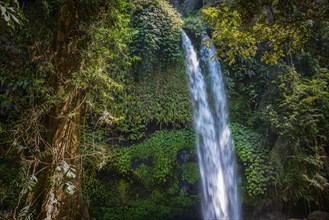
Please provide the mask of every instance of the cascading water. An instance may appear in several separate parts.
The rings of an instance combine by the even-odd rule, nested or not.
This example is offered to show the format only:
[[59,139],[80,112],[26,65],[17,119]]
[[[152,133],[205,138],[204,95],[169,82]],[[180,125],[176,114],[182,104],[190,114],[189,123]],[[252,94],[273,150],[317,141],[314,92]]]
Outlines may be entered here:
[[[202,206],[203,219],[208,220],[234,220],[241,219],[240,206],[238,195],[235,164],[235,160],[232,141],[228,124],[228,116],[226,108],[226,96],[222,77],[220,64],[217,59],[211,59],[216,53],[214,46],[208,47],[202,45],[201,52],[202,61],[206,64],[207,74],[209,78],[210,90],[207,94],[207,85],[198,60],[197,55],[190,40],[184,31],[182,35],[183,46],[185,53],[186,71],[189,78],[189,84],[191,93],[193,109],[194,124],[198,139],[197,144],[198,155],[200,171],[202,182],[203,197]],[[211,103],[208,98],[208,93],[211,98]],[[205,40],[210,39],[206,35]]]

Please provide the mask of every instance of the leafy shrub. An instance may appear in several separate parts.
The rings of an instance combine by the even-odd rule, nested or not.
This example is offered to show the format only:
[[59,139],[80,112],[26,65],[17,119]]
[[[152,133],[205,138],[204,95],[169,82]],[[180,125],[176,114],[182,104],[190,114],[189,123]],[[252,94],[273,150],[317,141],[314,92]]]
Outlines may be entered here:
[[177,168],[177,155],[180,150],[187,149],[193,151],[195,146],[194,141],[194,136],[192,132],[187,130],[182,130],[178,131],[161,131],[157,132],[140,144],[127,148],[120,148],[115,151],[115,155],[113,159],[113,165],[120,174],[126,174],[129,172],[139,178],[146,186],[163,185],[167,183],[174,173],[173,174],[173,169]]
[[111,105],[109,111],[115,116],[120,119],[113,123],[112,128],[113,132],[117,137],[120,133],[126,138],[133,141],[143,138],[147,129],[152,129],[166,127],[178,128],[185,127],[189,127],[191,124],[191,106],[189,98],[188,80],[187,79],[182,61],[174,66],[154,70],[151,76],[146,80],[142,80],[138,83],[127,80],[126,85],[122,91],[118,91],[115,97],[116,105]]
[[180,27],[181,29],[182,22],[178,13],[171,7],[169,3],[163,0],[135,0],[134,4],[135,8],[131,24],[133,28],[137,30],[137,32],[133,37],[131,47],[134,55],[138,56],[140,60],[137,65],[136,70],[141,78],[145,77],[145,73],[150,74],[155,64],[159,62],[163,64],[170,62],[179,60],[182,55],[180,46],[181,38]]
[[277,147],[273,148],[272,152],[275,156],[277,173],[277,189],[282,200],[288,202],[293,205],[302,200],[309,204],[314,204],[318,205],[319,201],[323,201],[321,194],[328,193],[329,184],[324,165],[328,159],[325,146],[328,146],[328,139],[326,138],[329,134],[328,120],[329,110],[328,99],[329,95],[327,88],[329,81],[327,69],[321,69],[315,73],[310,77],[304,77],[294,68],[283,66],[276,79],[273,83],[277,89],[275,102],[266,106],[263,110],[263,117],[270,125],[271,129],[277,133],[279,137],[276,142]]
[[250,202],[260,197],[265,196],[268,190],[268,186],[273,182],[274,178],[274,174],[270,164],[268,155],[270,151],[264,147],[264,137],[257,133],[237,123],[231,123],[231,127],[234,141],[235,149],[240,165],[242,166],[245,180],[243,183],[242,187],[244,198],[246,202]]
[[187,182],[188,184],[192,185],[196,183],[199,179],[200,178],[199,173],[199,168],[197,163],[194,163],[190,162],[182,165],[182,180]]
[[198,13],[193,13],[188,16],[184,18],[184,30],[198,38],[204,37],[203,36],[205,33],[206,35],[207,25],[205,21],[201,13],[200,12]]
[[9,213],[16,207],[20,191],[22,187],[21,185],[22,177],[20,174],[21,170],[17,161],[17,158],[13,158],[13,157],[8,155],[0,148],[0,177],[1,175],[0,182],[0,219],[9,219]]
[[[195,205],[199,196],[187,194],[183,188],[179,185],[179,175],[181,169],[183,172],[183,179],[192,184],[197,181],[196,169],[198,165],[188,161],[188,165],[179,167],[177,155],[180,151],[188,152],[188,158],[194,158],[195,149],[195,140],[194,133],[189,130],[185,130],[167,131],[163,130],[155,133],[140,144],[137,144],[130,147],[120,147],[115,149],[110,163],[97,179],[95,173],[92,175],[88,174],[85,183],[85,194],[89,197],[91,215],[99,219],[169,219],[176,213]],[[188,177],[192,172],[194,176]]]

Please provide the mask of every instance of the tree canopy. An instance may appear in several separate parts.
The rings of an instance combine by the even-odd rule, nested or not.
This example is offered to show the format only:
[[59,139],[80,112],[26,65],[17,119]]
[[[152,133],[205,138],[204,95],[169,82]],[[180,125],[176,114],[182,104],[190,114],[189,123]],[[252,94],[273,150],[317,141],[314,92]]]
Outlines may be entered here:
[[[225,59],[232,63],[236,62],[236,56],[240,56],[244,58],[251,56],[255,56],[257,51],[260,52],[261,60],[270,64],[275,64],[281,58],[288,54],[300,52],[304,49],[305,44],[312,37],[313,31],[312,27],[317,23],[322,22],[328,22],[329,18],[329,3],[325,0],[316,1],[310,0],[295,1],[291,0],[280,0],[249,2],[236,0],[236,1],[223,2],[214,7],[210,7],[203,10],[205,14],[206,19],[214,29],[213,38],[219,46],[220,52],[219,54],[225,56]],[[257,49],[262,48],[262,50]]]

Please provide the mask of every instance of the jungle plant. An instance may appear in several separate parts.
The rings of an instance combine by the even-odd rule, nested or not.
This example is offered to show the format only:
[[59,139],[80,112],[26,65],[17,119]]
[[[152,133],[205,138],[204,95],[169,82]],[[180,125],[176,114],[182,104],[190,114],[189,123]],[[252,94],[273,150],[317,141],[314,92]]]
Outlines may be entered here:
[[[156,217],[158,219],[167,219],[172,217],[175,213],[194,206],[198,198],[196,194],[187,193],[185,188],[179,184],[179,178],[191,186],[198,181],[198,166],[193,160],[195,154],[194,133],[189,130],[183,130],[169,131],[163,130],[156,132],[139,144],[128,147],[118,147],[111,150],[110,162],[100,170],[91,166],[87,166],[87,172],[83,179],[83,185],[92,216],[103,219],[152,219]],[[183,150],[186,157],[187,165],[178,163],[178,156]]]
[[184,30],[188,32],[190,35],[194,35],[195,36],[199,39],[201,39],[206,32],[207,28],[207,25],[204,19],[204,18],[200,12],[196,13],[192,13],[187,16],[184,17]]
[[125,85],[123,89],[118,91],[115,96],[115,105],[112,105],[109,110],[118,120],[114,121],[111,127],[113,134],[117,136],[120,135],[122,140],[134,141],[143,138],[147,129],[154,130],[169,127],[177,129],[184,127],[190,127],[191,117],[188,84],[182,61],[181,59],[176,65],[168,66],[165,68],[155,68],[151,76],[137,83],[132,80],[125,78]]
[[180,41],[181,35],[180,30],[182,23],[180,16],[170,5],[167,1],[161,0],[135,0],[134,3],[135,6],[131,25],[137,32],[133,37],[131,47],[133,54],[139,57],[140,59],[135,67],[135,71],[137,72],[137,79],[145,77],[150,74],[156,64],[160,63],[163,65],[174,62],[180,59],[181,55]]
[[[110,78],[107,71],[125,70],[126,61],[130,59],[126,54],[129,26],[128,1],[121,0],[108,2],[81,1],[47,1],[46,7],[43,0],[29,6],[26,12],[26,18],[32,21],[29,26],[24,26],[16,36],[8,41],[18,49],[9,51],[3,50],[1,70],[1,78],[7,81],[15,81],[12,85],[1,86],[9,88],[4,97],[12,102],[7,105],[15,106],[12,113],[7,111],[5,117],[14,117],[16,120],[6,132],[10,131],[12,145],[19,153],[23,162],[28,166],[26,180],[33,180],[34,185],[23,192],[19,199],[19,204],[13,213],[13,218],[31,217],[37,219],[49,218],[54,219],[70,218],[88,219],[88,213],[83,201],[80,182],[82,169],[80,161],[80,129],[82,114],[93,112],[109,122],[113,119],[106,110],[112,91],[120,87]],[[27,83],[18,82],[25,76]],[[127,58],[122,60],[121,55]],[[98,103],[97,108],[93,103]]]
[[220,56],[225,60],[232,64],[236,61],[236,55],[246,58],[250,56],[255,56],[258,48],[261,55],[261,60],[269,64],[274,64],[286,54],[290,54],[300,52],[311,35],[311,28],[313,24],[319,21],[328,21],[328,2],[322,1],[303,0],[298,2],[292,1],[277,1],[277,0],[254,2],[247,2],[239,0],[223,2],[216,7],[210,7],[203,10],[207,21],[214,29],[212,38],[218,46]]
[[15,26],[20,25],[23,18],[23,15],[19,6],[19,5],[18,1],[11,1],[5,0],[0,2],[0,33],[3,32],[8,29],[13,30],[14,30]]
[[328,134],[328,119],[329,107],[328,102],[329,94],[327,90],[328,80],[328,70],[321,69],[311,77],[303,77],[294,68],[282,67],[282,71],[279,75],[275,84],[278,88],[277,101],[277,105],[268,105],[264,113],[264,118],[268,120],[273,130],[277,132],[281,141],[277,148],[272,150],[276,155],[276,165],[279,172],[277,177],[278,185],[281,187],[283,199],[293,205],[302,199],[309,204],[317,204],[322,199],[320,194],[328,191],[329,184],[327,178],[329,174],[328,158],[326,152],[329,150],[324,147],[328,144],[326,137]]
[[273,184],[274,178],[274,173],[268,156],[269,150],[264,146],[265,142],[264,137],[257,133],[247,128],[240,124],[236,123],[231,123],[231,127],[234,141],[235,151],[236,153],[244,174],[245,181],[243,181],[242,190],[243,195],[245,203],[251,204],[257,200],[257,199],[262,198],[268,193],[269,187]]

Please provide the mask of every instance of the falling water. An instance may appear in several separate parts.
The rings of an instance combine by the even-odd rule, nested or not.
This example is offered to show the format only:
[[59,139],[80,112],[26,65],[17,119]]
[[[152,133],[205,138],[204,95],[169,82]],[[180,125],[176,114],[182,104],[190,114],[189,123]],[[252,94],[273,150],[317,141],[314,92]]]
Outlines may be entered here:
[[[189,78],[189,84],[191,93],[193,108],[194,124],[198,139],[197,146],[200,171],[202,182],[203,198],[202,205],[203,219],[208,220],[234,220],[241,219],[240,210],[240,206],[238,198],[236,174],[232,140],[231,139],[230,130],[228,126],[228,116],[226,108],[226,96],[222,77],[220,63],[212,57],[216,54],[214,46],[208,47],[202,45],[201,52],[202,61],[205,63],[207,75],[202,73],[197,55],[190,40],[184,31],[182,34],[183,47],[185,51],[186,72]],[[205,79],[208,75],[209,82],[207,86]],[[206,35],[205,40],[210,39]],[[207,87],[211,88],[207,92]]]

